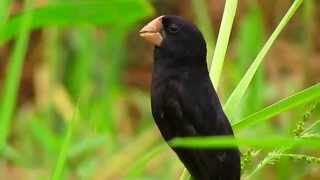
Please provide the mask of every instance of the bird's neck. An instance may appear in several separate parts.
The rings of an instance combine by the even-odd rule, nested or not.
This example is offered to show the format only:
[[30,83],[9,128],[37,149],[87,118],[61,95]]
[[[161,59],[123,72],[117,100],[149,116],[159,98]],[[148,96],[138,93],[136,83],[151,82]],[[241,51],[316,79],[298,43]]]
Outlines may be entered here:
[[155,80],[158,82],[165,82],[169,80],[179,79],[182,80],[188,81],[188,79],[200,79],[204,77],[209,77],[209,73],[208,70],[207,65],[205,62],[204,64],[198,63],[192,63],[192,61],[198,60],[196,59],[174,59],[171,57],[158,56],[156,55],[154,61],[155,59],[152,76],[153,81]]
[[189,71],[193,71],[206,72],[208,71],[207,66],[206,60],[206,56],[190,55],[180,55],[178,56],[174,54],[168,53],[160,53],[160,50],[156,49],[155,48],[154,55],[154,68],[157,69],[164,69],[177,71],[177,72],[186,70]]

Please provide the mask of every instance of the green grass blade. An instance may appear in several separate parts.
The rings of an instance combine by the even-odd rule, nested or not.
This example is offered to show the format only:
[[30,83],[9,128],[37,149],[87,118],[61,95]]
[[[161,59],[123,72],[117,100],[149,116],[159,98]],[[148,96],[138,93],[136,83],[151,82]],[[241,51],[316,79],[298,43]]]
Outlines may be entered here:
[[214,53],[211,67],[210,72],[210,77],[212,81],[215,88],[218,89],[219,80],[221,75],[222,70],[225,57],[229,41],[229,39],[234,19],[236,12],[238,1],[239,0],[227,0],[225,6],[224,12],[221,24],[217,41],[216,46]]
[[[270,164],[270,163],[275,161],[280,158],[279,157],[277,154],[280,154],[288,152],[294,147],[294,143],[291,144],[279,149],[276,149],[269,153],[268,154],[264,159],[260,161],[260,162],[251,172],[251,173],[246,177],[250,179],[260,171],[266,166]],[[302,132],[299,138],[308,138],[308,132],[311,130],[316,127],[319,121],[317,121],[315,122]],[[317,137],[319,137],[318,135]]]
[[309,102],[315,100],[320,97],[320,83],[297,93],[284,99],[265,108],[253,114],[252,114],[245,118],[234,124],[233,123],[233,127],[235,130],[239,130],[242,128],[250,126],[271,118],[279,114],[292,108],[300,106]]
[[257,70],[263,59],[269,50],[276,39],[292,17],[300,6],[302,4],[303,0],[295,0],[294,2],[275,30],[270,37],[259,53],[256,58],[247,71],[235,89],[230,96],[226,103],[224,107],[224,109],[226,113],[232,121],[234,119],[233,115],[237,107],[239,107],[241,100],[245,93]]
[[68,64],[70,70],[69,71],[67,77],[67,85],[71,93],[70,93],[73,97],[77,97],[84,92],[88,91],[90,84],[90,79],[93,70],[93,66],[96,62],[97,58],[96,59],[97,54],[96,49],[96,43],[93,36],[94,28],[88,27],[89,28],[84,28],[78,31],[73,32],[72,37],[73,45],[76,56],[75,56],[74,60],[70,60],[70,64]]
[[[126,24],[131,24],[136,22],[144,18],[153,14],[153,10],[148,1],[144,0],[110,0],[106,1],[102,1],[82,2],[74,1],[76,2],[62,2],[58,3],[50,4],[44,7],[38,8],[33,10],[34,21],[32,21],[31,28],[35,29],[52,25],[63,26],[67,26],[89,24],[103,25]],[[0,31],[0,44],[12,38],[17,35],[19,25],[20,25],[26,13],[15,17],[8,21],[7,25]]]
[[6,140],[9,132],[10,126],[10,120],[11,120],[15,105],[17,96],[17,93],[20,81],[21,71],[28,44],[30,27],[32,20],[32,14],[30,10],[32,7],[32,0],[27,0],[25,3],[25,9],[28,11],[23,18],[19,27],[19,32],[14,49],[9,62],[5,80],[0,109],[0,152],[6,144]]
[[[237,59],[235,62],[235,64],[240,71],[234,73],[238,75],[240,81],[241,76],[243,75],[250,64],[250,60],[255,58],[259,52],[263,44],[264,40],[264,21],[261,9],[256,3],[252,3],[246,15],[242,18],[241,23],[239,27],[237,46]],[[265,90],[264,70],[261,66],[252,81],[252,85],[248,88],[246,96],[243,99],[241,103],[241,108],[237,108],[237,117],[244,117],[241,115],[247,115],[257,111],[263,107],[264,95],[260,93]]]
[[11,1],[9,0],[1,0],[0,3],[0,28],[1,30],[3,26],[6,22],[9,12],[9,6]]
[[74,129],[75,124],[78,119],[79,102],[78,102],[74,113],[72,119],[71,119],[68,121],[67,130],[66,134],[63,140],[62,145],[60,150],[55,168],[53,172],[52,179],[53,180],[61,180],[63,176],[63,171],[65,166],[66,160],[68,156],[70,144],[71,144],[72,136]]
[[[34,117],[36,118],[32,119],[28,128],[30,128],[30,132],[35,141],[39,143],[44,150],[44,151],[49,153],[52,154],[56,153],[59,149],[60,141],[61,143],[60,138],[55,135],[50,128],[46,126],[46,124],[41,120],[43,119],[38,119],[38,117]],[[46,119],[47,121],[49,120],[47,119]]]
[[287,146],[299,147],[303,146],[304,148],[319,149],[320,147],[319,138],[298,139],[298,138],[278,136],[270,137],[237,137],[237,138],[225,136],[215,136],[211,137],[200,137],[180,138],[176,138],[171,141],[170,144],[175,147],[181,147],[197,149],[204,148],[229,148],[241,146],[248,146],[258,148],[263,148],[268,149],[288,147]]

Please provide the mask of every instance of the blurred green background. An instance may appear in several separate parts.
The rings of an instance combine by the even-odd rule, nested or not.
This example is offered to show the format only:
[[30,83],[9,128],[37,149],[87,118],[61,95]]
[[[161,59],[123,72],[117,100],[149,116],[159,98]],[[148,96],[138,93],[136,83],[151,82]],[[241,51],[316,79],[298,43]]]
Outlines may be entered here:
[[[224,0],[109,0],[101,1],[17,0],[0,0],[0,90],[1,94],[0,131],[0,179],[162,179],[178,179],[183,170],[183,166],[174,154],[159,136],[151,115],[149,89],[152,67],[152,47],[139,38],[138,31],[146,23],[153,18],[163,14],[174,14],[182,16],[198,25],[205,36],[208,45],[208,61],[211,61],[224,7]],[[255,77],[237,113],[239,119],[256,111],[274,102],[320,81],[320,1],[306,0],[275,43]],[[293,1],[289,0],[241,0],[239,3],[218,94],[222,102],[226,100]],[[286,135],[291,133],[297,123],[302,119],[308,124],[320,119],[319,107],[313,103],[290,111],[256,127],[242,130],[241,134],[248,136],[266,136],[271,134]],[[262,169],[253,179],[320,179],[320,171],[319,164],[292,161],[288,158],[284,158]],[[245,170],[254,168],[268,151],[264,151],[253,159]],[[310,151],[295,148],[294,152],[301,152],[315,156],[320,155],[320,151]],[[252,151],[244,148],[243,153]]]

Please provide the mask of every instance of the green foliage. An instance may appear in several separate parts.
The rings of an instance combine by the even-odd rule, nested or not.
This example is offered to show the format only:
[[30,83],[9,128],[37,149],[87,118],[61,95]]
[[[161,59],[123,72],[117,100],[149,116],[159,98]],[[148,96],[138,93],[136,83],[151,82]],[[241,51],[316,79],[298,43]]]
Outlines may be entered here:
[[[0,109],[0,141],[1,159],[4,163],[0,167],[1,172],[6,168],[18,167],[30,173],[27,177],[43,179],[51,175],[51,179],[112,179],[116,178],[135,179],[160,177],[162,179],[178,178],[183,166],[160,138],[151,118],[148,93],[126,85],[126,67],[136,62],[127,61],[137,55],[136,42],[128,48],[128,37],[134,39],[137,34],[136,23],[155,14],[148,0],[68,1],[53,1],[34,9],[32,1],[27,0],[23,12],[8,19],[9,0],[1,0],[0,5],[0,44],[3,45],[11,40],[15,41],[6,71]],[[266,166],[283,166],[292,161],[301,173],[306,173],[311,165],[318,164],[320,160],[312,150],[319,150],[320,127],[319,112],[320,84],[315,84],[264,108],[266,102],[274,101],[275,97],[269,98],[273,83],[266,80],[263,60],[279,36],[304,0],[295,0],[291,7],[264,46],[262,44],[265,35],[262,8],[252,1],[244,16],[234,29],[233,22],[238,4],[238,1],[226,1],[224,15],[215,49],[214,28],[211,23],[208,6],[204,0],[191,0],[195,16],[195,20],[208,42],[208,66],[213,56],[210,74],[216,88],[220,85],[219,90],[229,89],[224,83],[218,84],[225,63],[234,70],[235,82],[226,82],[237,86],[225,104],[226,113],[233,123],[233,127],[236,132],[236,138],[228,137],[182,138],[175,139],[171,142],[172,146],[195,148],[219,148],[240,146],[242,153],[242,177],[252,179],[262,179],[258,176]],[[42,64],[37,66],[34,79],[36,101],[16,110],[16,98],[21,76],[22,66],[28,46],[29,30],[42,29],[44,55]],[[314,1],[310,0],[305,2],[303,12],[303,30],[301,36],[305,44],[306,58],[310,57],[313,40],[311,34],[315,14]],[[235,47],[234,57],[229,56],[231,61],[224,61],[230,41],[231,30],[236,30]],[[290,169],[279,167],[279,177],[298,178],[293,172],[282,172]],[[189,173],[185,170],[179,179],[190,179]],[[128,71],[129,80],[134,76]],[[250,66],[249,60],[256,58]],[[82,100],[75,106],[77,99]],[[38,90],[38,86],[46,88]]]
[[27,12],[21,20],[21,24],[17,28],[18,35],[16,44],[15,45],[14,50],[10,58],[10,63],[7,70],[6,75],[0,109],[0,133],[1,131],[0,140],[0,154],[7,143],[6,142],[10,127],[10,123],[15,107],[17,92],[19,85],[21,73],[22,66],[25,54],[26,54],[27,46],[29,38],[29,33],[32,20],[33,16],[32,12],[28,10],[32,9],[32,4],[33,4],[32,0],[28,0],[25,4],[25,8]]
[[246,127],[250,126],[271,118],[294,107],[300,106],[309,102],[312,101],[319,99],[320,95],[320,84],[316,84],[316,85],[301,91],[295,94],[277,102],[261,110],[246,117],[238,122],[234,123],[233,127],[237,130]]
[[[238,57],[236,63],[239,68],[239,73],[237,73],[237,77],[241,77],[245,72],[250,64],[250,60],[255,58],[254,57],[258,54],[260,49],[263,44],[265,34],[264,31],[264,21],[261,10],[256,3],[252,3],[248,12],[246,16],[244,16],[240,24],[237,45],[237,53]],[[252,83],[248,88],[246,95],[243,99],[241,105],[244,108],[239,108],[236,110],[241,112],[237,113],[236,111],[237,117],[242,117],[243,115],[247,115],[257,111],[262,108],[264,103],[265,97],[264,93],[260,93],[265,90],[266,86],[265,77],[265,72],[263,67],[260,67],[257,71]]]
[[2,29],[7,19],[8,13],[10,2],[10,0],[2,0],[0,3],[0,29]]
[[220,78],[227,49],[231,32],[236,11],[238,2],[238,0],[234,0],[230,1],[226,1],[225,6],[224,12],[221,24],[217,41],[214,53],[211,67],[210,72],[210,77],[212,81],[215,88],[217,89],[218,87]]
[[244,138],[238,137],[236,139],[232,137],[220,137],[210,137],[198,138],[194,137],[186,138],[175,138],[171,143],[172,146],[177,147],[184,147],[196,149],[201,148],[221,148],[228,147],[247,146],[257,148],[271,149],[275,148],[292,147],[300,147],[316,149],[320,149],[319,138],[307,138],[299,139],[288,137],[281,136],[277,137],[276,136],[260,137],[259,138],[255,137],[251,138],[247,137]]
[[250,166],[253,160],[254,156],[256,156],[258,153],[259,152],[252,149],[249,149],[249,150],[241,154],[241,171],[242,175],[244,172],[248,167],[249,166]]
[[232,93],[229,98],[225,104],[224,109],[228,116],[233,122],[234,118],[234,113],[236,109],[240,104],[241,100],[249,86],[258,68],[262,62],[267,53],[270,49],[272,45],[281,32],[285,27],[293,16],[302,3],[304,1],[302,0],[295,0],[292,5],[275,30],[270,37],[257,56],[235,89]]
[[[32,10],[34,20],[31,23],[31,29],[37,29],[42,27],[53,26],[51,25],[58,26],[85,25],[90,24],[114,26],[112,25],[119,24],[126,25],[135,23],[140,20],[146,16],[153,14],[153,10],[148,3],[144,0],[110,0],[106,1],[85,1],[79,2],[77,1],[53,3],[43,7]],[[14,37],[18,34],[19,27],[23,20],[26,13],[23,14],[14,18],[9,20],[5,27],[0,31],[0,44]]]
[[73,132],[75,127],[75,124],[78,119],[78,106],[77,106],[72,119],[71,120],[70,119],[67,127],[67,131],[62,143],[61,147],[57,161],[55,168],[53,172],[52,179],[54,180],[58,180],[62,179],[63,175],[63,172],[67,157],[67,156],[70,146],[72,139]]
[[320,158],[315,157],[306,155],[298,154],[288,154],[282,153],[284,154],[277,154],[278,156],[283,157],[288,157],[290,160],[303,162],[310,163],[314,163],[319,164],[320,162]]

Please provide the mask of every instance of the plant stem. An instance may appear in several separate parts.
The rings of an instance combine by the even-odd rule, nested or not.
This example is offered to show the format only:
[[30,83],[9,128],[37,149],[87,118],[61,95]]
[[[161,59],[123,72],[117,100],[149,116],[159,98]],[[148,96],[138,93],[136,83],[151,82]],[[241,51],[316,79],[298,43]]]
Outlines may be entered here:
[[31,25],[32,19],[32,0],[27,0],[25,3],[25,10],[26,14],[23,18],[20,28],[19,36],[16,40],[15,46],[9,62],[4,83],[4,88],[2,96],[2,100],[0,110],[0,152],[2,151],[6,144],[7,137],[9,133],[10,126],[10,122],[15,107],[20,80],[22,68],[23,63],[27,49],[29,37],[29,33]]
[[67,131],[65,136],[60,150],[55,168],[53,172],[52,179],[53,180],[58,180],[62,179],[63,172],[65,165],[67,157],[69,147],[71,142],[72,136],[74,129],[75,124],[78,119],[79,101],[78,99],[78,102],[72,118],[67,123]]
[[236,108],[239,107],[241,100],[249,86],[259,66],[276,39],[292,17],[300,6],[302,4],[303,0],[295,0],[294,2],[275,30],[270,37],[249,68],[237,86],[228,99],[224,107],[224,110],[231,120],[233,119],[234,113]]
[[218,89],[219,80],[221,75],[222,70],[227,49],[229,41],[231,31],[237,7],[238,1],[239,0],[226,0],[226,2],[222,20],[216,45],[216,46],[213,57],[212,64],[210,71],[210,77],[212,81],[215,88]]

